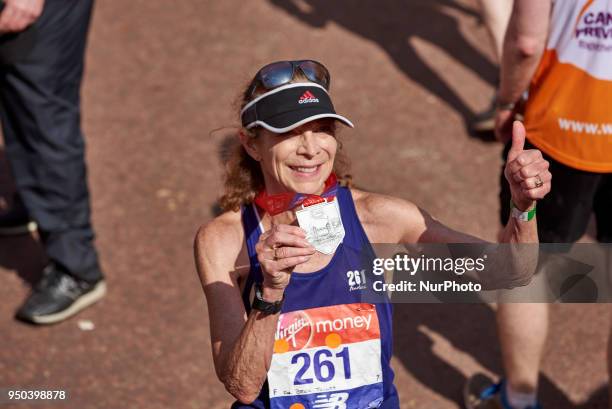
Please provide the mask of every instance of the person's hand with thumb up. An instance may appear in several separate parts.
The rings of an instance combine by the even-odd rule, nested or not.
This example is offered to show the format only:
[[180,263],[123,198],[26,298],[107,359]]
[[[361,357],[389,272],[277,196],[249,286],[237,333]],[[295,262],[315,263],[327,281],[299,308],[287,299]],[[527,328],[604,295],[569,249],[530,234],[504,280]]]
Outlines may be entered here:
[[535,201],[541,199],[550,191],[552,176],[549,170],[549,162],[544,159],[540,151],[536,149],[524,150],[526,131],[522,123],[518,121],[514,121],[512,129],[512,144],[508,154],[504,173],[510,187],[512,197],[512,201],[515,207],[522,211],[526,211],[535,205]]

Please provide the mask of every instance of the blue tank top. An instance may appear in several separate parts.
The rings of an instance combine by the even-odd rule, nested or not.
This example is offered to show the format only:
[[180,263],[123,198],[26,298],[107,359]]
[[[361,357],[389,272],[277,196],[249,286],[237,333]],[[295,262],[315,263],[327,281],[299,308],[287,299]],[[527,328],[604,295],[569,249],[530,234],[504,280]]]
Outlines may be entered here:
[[[375,254],[357,215],[349,188],[339,187],[337,198],[346,235],[327,266],[316,272],[304,273],[293,273],[285,292],[285,298],[276,332],[273,357],[266,381],[258,398],[250,405],[234,402],[231,409],[300,409],[321,408],[332,409],[399,408],[398,394],[393,384],[394,375],[390,365],[392,350],[392,305],[387,302],[372,304],[362,302],[362,291],[366,291],[368,276]],[[255,250],[262,228],[255,205],[242,208],[242,218],[251,268],[242,295],[245,308],[249,313],[254,283],[262,281],[262,274]]]

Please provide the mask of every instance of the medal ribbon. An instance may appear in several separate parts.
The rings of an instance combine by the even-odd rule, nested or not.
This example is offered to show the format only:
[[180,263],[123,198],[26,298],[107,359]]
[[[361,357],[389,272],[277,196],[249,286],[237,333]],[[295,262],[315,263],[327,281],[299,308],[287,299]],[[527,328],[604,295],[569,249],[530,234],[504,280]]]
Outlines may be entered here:
[[257,205],[273,216],[301,205],[308,206],[326,201],[326,199],[333,200],[337,193],[338,185],[336,175],[332,172],[326,181],[324,187],[324,191],[321,195],[307,194],[289,192],[271,195],[268,195],[265,189],[259,192],[254,200]]

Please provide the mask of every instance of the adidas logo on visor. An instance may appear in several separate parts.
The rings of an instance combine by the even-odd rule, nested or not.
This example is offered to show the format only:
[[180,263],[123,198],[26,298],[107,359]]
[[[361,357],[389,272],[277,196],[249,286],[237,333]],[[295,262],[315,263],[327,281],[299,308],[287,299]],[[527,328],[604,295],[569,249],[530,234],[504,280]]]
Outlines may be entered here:
[[309,91],[305,91],[299,99],[298,102],[299,104],[314,103],[318,103],[319,101],[320,100],[315,97],[316,96]]

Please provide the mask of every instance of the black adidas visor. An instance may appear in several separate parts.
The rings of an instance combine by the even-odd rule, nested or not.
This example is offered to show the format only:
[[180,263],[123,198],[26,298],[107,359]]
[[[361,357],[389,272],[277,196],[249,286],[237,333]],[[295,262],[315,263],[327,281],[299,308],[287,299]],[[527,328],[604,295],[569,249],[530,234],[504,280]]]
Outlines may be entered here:
[[241,112],[242,125],[247,129],[260,126],[274,133],[285,133],[311,121],[324,118],[333,118],[350,127],[354,127],[351,121],[335,112],[331,99],[324,87],[314,83],[292,83],[274,89],[256,98],[245,106]]

